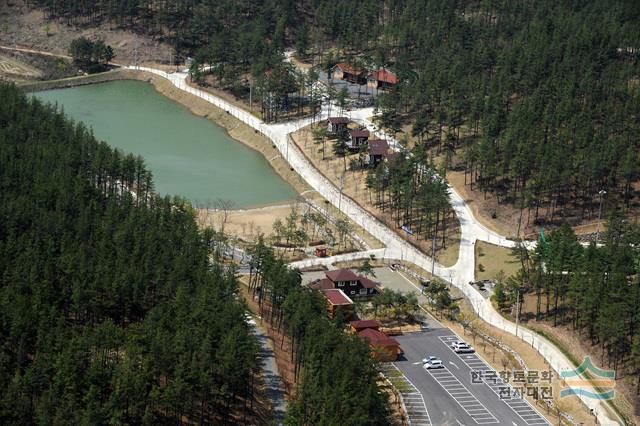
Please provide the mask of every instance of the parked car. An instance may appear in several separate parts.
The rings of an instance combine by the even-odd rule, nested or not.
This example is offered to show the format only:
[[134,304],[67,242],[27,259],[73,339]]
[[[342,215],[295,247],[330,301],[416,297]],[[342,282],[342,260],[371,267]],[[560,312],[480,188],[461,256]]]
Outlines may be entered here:
[[467,344],[467,343],[460,341],[455,341],[451,346],[455,353],[471,353],[475,352],[475,349]]
[[428,369],[437,369],[444,368],[444,366],[441,360],[437,359],[435,359],[428,362],[423,365],[423,368]]

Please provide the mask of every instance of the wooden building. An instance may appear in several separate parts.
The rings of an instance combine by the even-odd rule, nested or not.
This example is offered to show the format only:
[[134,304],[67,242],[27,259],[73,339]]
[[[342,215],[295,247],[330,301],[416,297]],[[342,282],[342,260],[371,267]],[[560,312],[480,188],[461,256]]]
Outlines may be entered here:
[[357,333],[358,336],[366,340],[371,348],[372,356],[379,361],[384,362],[392,362],[396,361],[399,355],[403,353],[403,352],[398,341],[388,336],[382,332],[374,328],[366,328]]
[[365,129],[354,129],[349,131],[350,139],[347,143],[347,147],[350,149],[355,150],[359,149],[362,145],[366,144],[370,135],[369,131]]
[[345,321],[349,321],[352,317],[354,312],[354,303],[341,289],[323,289],[322,291],[327,301],[327,310],[329,318],[335,319],[340,311]]
[[349,119],[346,117],[329,117],[327,120],[327,132],[334,134],[338,133],[347,129],[347,124],[349,123]]
[[384,69],[380,69],[371,73],[367,76],[367,87],[372,89],[383,90],[394,90],[399,82],[398,77],[393,73],[389,71]]
[[339,289],[349,296],[369,296],[379,294],[378,284],[371,280],[365,277],[357,275],[349,269],[339,269],[341,270],[327,271],[325,274],[325,278],[316,280],[308,285],[311,288],[322,290],[331,289]]
[[349,83],[362,85],[366,84],[367,80],[364,70],[353,66],[343,62],[335,65],[332,69],[332,78],[337,79],[348,81]]
[[377,330],[379,330],[380,325],[378,321],[376,320],[356,320],[350,322],[350,330],[357,333],[365,329],[370,328]]
[[368,164],[373,167],[376,167],[387,155],[389,148],[388,144],[386,140],[377,140],[369,140],[368,143],[369,147],[367,161]]

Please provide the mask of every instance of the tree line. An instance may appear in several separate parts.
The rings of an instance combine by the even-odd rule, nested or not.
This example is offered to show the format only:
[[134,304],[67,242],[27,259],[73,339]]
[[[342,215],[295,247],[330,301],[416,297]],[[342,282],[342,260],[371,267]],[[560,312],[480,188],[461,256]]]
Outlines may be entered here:
[[434,171],[437,167],[426,158],[427,153],[422,146],[418,146],[408,155],[399,155],[389,162],[381,162],[375,169],[369,169],[366,179],[366,183],[371,200],[376,205],[384,212],[389,211],[396,227],[403,228],[418,238],[431,239],[443,246],[446,244],[446,231],[453,221],[457,220],[448,202],[448,187],[445,179],[439,174]]
[[[601,237],[601,246],[593,243],[586,247],[581,245],[572,229],[566,224],[547,235],[542,235],[535,250],[529,254],[521,245],[514,250],[522,263],[522,269],[518,274],[497,285],[493,295],[496,302],[503,307],[513,306],[521,310],[525,294],[529,294],[536,303],[530,317],[540,320],[544,319],[554,326],[566,325],[601,350],[601,363],[618,370],[618,377],[640,376],[640,254],[640,225],[625,219],[619,212],[610,217],[606,230]],[[520,293],[520,306],[516,306],[518,290]],[[640,379],[636,388],[640,394]]]
[[[301,84],[295,84],[282,60],[284,47],[298,47],[302,56],[312,51],[325,70],[340,60],[371,67],[387,67],[397,72],[402,82],[397,91],[380,96],[378,102],[383,126],[398,130],[410,122],[414,137],[443,156],[446,167],[464,169],[467,184],[527,211],[526,220],[538,223],[562,221],[563,216],[589,220],[596,215],[600,191],[606,191],[608,205],[630,208],[640,170],[640,124],[634,119],[640,112],[639,66],[640,48],[640,4],[627,1],[507,1],[461,0],[443,3],[436,0],[398,1],[350,0],[337,3],[324,0],[293,2],[289,0],[226,0],[221,2],[136,0],[126,2],[95,0],[34,0],[50,17],[87,24],[108,21],[170,41],[179,55],[193,54],[197,62],[211,64],[213,74],[234,92],[247,97],[252,82],[262,90],[263,112],[268,120],[276,119],[282,106],[294,98],[302,106]],[[337,46],[339,54],[324,52]],[[318,103],[311,98],[307,107]]]
[[12,86],[0,85],[0,217],[0,342],[0,424],[175,424],[184,421],[218,424],[251,408],[260,368],[257,341],[245,321],[246,306],[238,301],[236,275],[210,258],[214,239],[211,231],[198,231],[191,207],[179,198],[159,198],[153,194],[153,179],[141,158],[123,154],[96,140],[85,126],[71,122],[55,107],[25,96]]

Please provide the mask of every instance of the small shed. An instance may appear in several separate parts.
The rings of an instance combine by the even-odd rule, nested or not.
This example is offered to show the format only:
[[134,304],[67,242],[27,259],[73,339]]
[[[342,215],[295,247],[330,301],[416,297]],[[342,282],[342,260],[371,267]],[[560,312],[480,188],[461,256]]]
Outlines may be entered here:
[[328,248],[325,246],[318,246],[317,248],[316,246],[314,253],[316,257],[326,257]]

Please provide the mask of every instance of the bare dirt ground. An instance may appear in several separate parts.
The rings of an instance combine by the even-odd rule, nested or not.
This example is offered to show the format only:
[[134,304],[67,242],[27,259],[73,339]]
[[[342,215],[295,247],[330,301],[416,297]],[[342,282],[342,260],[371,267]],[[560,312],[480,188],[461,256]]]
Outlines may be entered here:
[[[553,328],[553,318],[549,317],[549,321],[542,320],[538,322],[534,319],[527,322],[525,326],[549,336],[576,360],[580,361],[589,355],[596,366],[606,369],[613,368],[606,362],[601,345],[591,345],[587,336],[579,335],[568,325],[560,325]],[[633,376],[629,368],[619,368],[616,375],[616,379],[614,403],[619,410],[636,424],[640,424],[640,398],[636,393],[637,377]],[[524,298],[522,310],[522,315],[535,318],[536,304],[536,295],[527,293]],[[545,307],[545,297],[543,293],[542,300],[542,306],[543,312]]]
[[[314,144],[309,127],[300,130],[292,135],[292,139],[313,165],[335,185],[343,188],[343,193],[351,198],[392,229],[396,228],[394,222],[388,212],[383,212],[373,204],[366,186],[366,170],[344,171],[344,160],[332,153],[330,140],[325,143],[325,160],[322,154],[320,145]],[[449,221],[446,238],[446,247],[442,248],[440,239],[437,246],[436,257],[439,262],[446,266],[453,265],[457,260],[459,248],[459,240],[460,232],[458,220]],[[420,240],[398,233],[404,238],[417,246],[426,253],[431,253],[431,241]],[[350,159],[357,158],[358,153],[347,157],[346,161],[348,169]]]
[[96,27],[86,27],[72,26],[60,21],[47,19],[42,11],[27,7],[24,1],[18,0],[8,5],[0,6],[0,45],[32,48],[58,54],[66,54],[72,40],[82,36],[92,39],[102,39],[114,49],[115,56],[114,61],[118,63],[133,64],[136,56],[136,49],[139,63],[169,63],[172,50],[170,46],[160,41],[147,36],[134,34],[130,31],[117,28],[115,24],[103,23]]
[[41,78],[43,74],[40,70],[26,63],[13,58],[12,55],[0,53],[0,76],[3,76],[10,81],[18,82],[31,80]]

